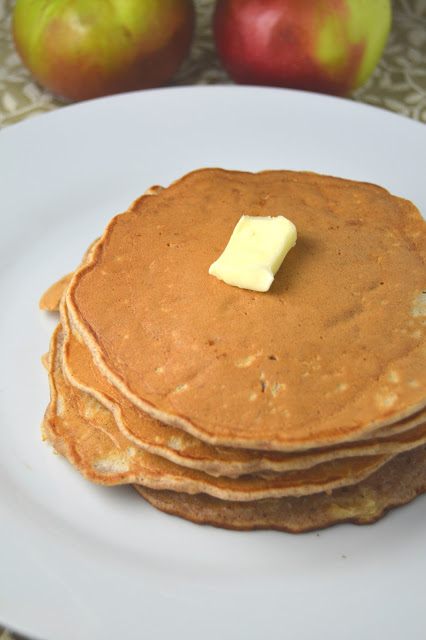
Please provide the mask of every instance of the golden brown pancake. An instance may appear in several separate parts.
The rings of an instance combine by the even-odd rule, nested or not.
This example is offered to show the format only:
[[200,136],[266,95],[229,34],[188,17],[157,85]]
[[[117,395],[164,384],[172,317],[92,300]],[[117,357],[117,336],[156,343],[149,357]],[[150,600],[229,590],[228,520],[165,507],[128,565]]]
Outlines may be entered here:
[[[173,477],[168,466],[162,467],[159,457],[142,454],[142,458],[114,438],[113,429],[106,427],[106,411],[97,416],[96,403],[86,407],[86,412],[94,421],[84,426],[84,420],[78,415],[77,423],[81,429],[75,430],[75,399],[66,393],[59,366],[52,369],[52,398],[44,423],[45,434],[59,452],[68,458],[89,480],[106,484],[122,484],[133,478],[135,482],[146,481],[146,487],[136,483],[135,487],[142,496],[157,508],[196,522],[234,529],[255,529],[264,528],[285,530],[293,533],[326,527],[336,523],[349,521],[361,524],[374,522],[392,508],[408,502],[426,489],[426,446],[422,446],[393,458],[365,480],[351,486],[311,495],[253,500],[243,502],[219,499],[203,493],[182,493],[180,489],[187,490],[191,486],[178,476]],[[57,356],[55,342],[51,351],[51,364]],[[180,490],[160,489],[173,485]],[[56,335],[60,343],[60,333],[58,328]]]
[[227,529],[247,530],[260,529],[273,529],[295,533],[321,529],[338,523],[349,522],[360,524],[370,524],[380,519],[391,509],[408,503],[426,490],[426,446],[421,446],[411,451],[398,455],[365,480],[353,486],[339,489],[329,493],[322,493],[294,498],[268,499],[249,502],[234,502],[219,500],[205,494],[189,495],[172,491],[153,490],[139,485],[134,486],[144,498],[159,510],[178,516],[199,524],[208,524]]
[[89,480],[107,485],[114,484],[135,483],[154,488],[171,489],[188,493],[204,492],[222,499],[244,501],[268,497],[297,496],[310,494],[352,484],[366,477],[388,461],[393,456],[385,455],[348,457],[343,460],[333,460],[305,470],[298,470],[272,476],[246,475],[237,478],[215,477],[205,473],[177,465],[161,457],[132,446],[121,434],[110,411],[98,403],[94,397],[68,385],[62,374],[60,352],[63,336],[59,326],[52,339],[49,363],[49,376],[51,388],[51,399],[43,424],[43,433],[57,451],[66,457]]
[[178,464],[205,471],[214,475],[225,475],[231,477],[264,471],[277,472],[309,468],[321,462],[359,455],[395,454],[415,447],[426,441],[426,412],[421,412],[399,423],[377,430],[374,438],[370,437],[357,442],[351,442],[344,445],[304,451],[297,453],[272,452],[224,447],[216,447],[203,442],[180,429],[165,425],[134,406],[114,387],[102,376],[95,365],[85,344],[78,340],[70,330],[65,306],[62,301],[61,310],[61,318],[64,335],[61,351],[61,362],[63,373],[71,385],[92,396],[111,411],[121,433],[135,444],[152,453],[161,455]]
[[[67,291],[66,300],[74,332],[82,336],[103,376],[135,405],[156,419],[184,430],[210,444],[283,451],[297,451],[355,441],[385,425],[396,423],[425,408],[425,270],[426,226],[415,206],[377,186],[307,173],[269,171],[256,174],[210,169],[190,173],[153,198],[142,196],[125,213],[113,219],[85,265],[77,271]],[[233,288],[207,274],[209,265],[221,254],[240,215],[285,215],[298,226],[298,243],[286,259],[268,294]]]
[[[208,169],[189,174],[166,189],[153,186],[124,213],[112,219],[101,239],[92,244],[78,269],[54,285],[40,303],[43,308],[60,309],[62,323],[54,333],[47,360],[51,397],[42,426],[43,436],[89,480],[106,485],[131,484],[155,507],[196,522],[237,529],[267,528],[301,532],[345,521],[369,523],[426,490],[426,365],[426,226],[415,206],[373,185],[307,173],[268,171],[257,174]],[[298,228],[298,244],[287,257],[267,294],[234,288],[208,275],[208,267],[222,253],[237,222],[242,215],[286,215]]]
[[[101,410],[99,415],[95,404],[87,403],[85,411],[90,420],[87,424],[80,415],[75,423],[76,404],[69,387],[61,377],[59,363],[57,347],[62,340],[59,326],[53,337],[50,354],[50,374],[52,398],[43,424],[45,435],[56,449],[70,460],[74,466],[90,480],[107,484],[122,484],[133,478],[146,481],[147,487],[135,483],[135,488],[147,500],[159,509],[199,523],[206,523],[233,529],[254,529],[265,528],[285,530],[293,533],[326,527],[341,522],[370,523],[382,517],[390,508],[406,503],[426,489],[426,448],[422,446],[393,458],[364,480],[351,486],[311,495],[253,500],[243,502],[218,499],[204,493],[181,493],[189,487],[177,477],[170,476],[167,469],[155,464],[156,457],[146,456],[139,459],[138,454],[115,439],[113,432],[103,419],[108,413]],[[172,485],[177,486],[179,491],[161,488]],[[145,458],[147,465],[142,464]]]

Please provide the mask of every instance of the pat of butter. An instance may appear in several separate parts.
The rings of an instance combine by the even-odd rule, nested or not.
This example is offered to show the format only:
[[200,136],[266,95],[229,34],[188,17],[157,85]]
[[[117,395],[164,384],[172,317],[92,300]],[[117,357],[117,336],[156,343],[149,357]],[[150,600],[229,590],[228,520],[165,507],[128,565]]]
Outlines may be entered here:
[[237,224],[223,253],[209,268],[209,273],[215,276],[230,285],[261,292],[268,291],[278,270],[289,250],[296,244],[297,232],[295,225],[289,220],[283,216],[270,217],[252,216],[243,215]]

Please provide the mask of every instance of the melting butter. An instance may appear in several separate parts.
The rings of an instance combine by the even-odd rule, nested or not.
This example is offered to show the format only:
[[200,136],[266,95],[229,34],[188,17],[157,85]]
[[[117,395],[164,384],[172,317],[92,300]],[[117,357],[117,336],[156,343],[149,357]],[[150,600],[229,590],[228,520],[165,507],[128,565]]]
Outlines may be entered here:
[[268,217],[243,215],[237,224],[223,253],[209,268],[209,273],[230,285],[261,292],[268,291],[276,274],[289,250],[296,244],[297,232],[295,225],[289,220],[283,216]]

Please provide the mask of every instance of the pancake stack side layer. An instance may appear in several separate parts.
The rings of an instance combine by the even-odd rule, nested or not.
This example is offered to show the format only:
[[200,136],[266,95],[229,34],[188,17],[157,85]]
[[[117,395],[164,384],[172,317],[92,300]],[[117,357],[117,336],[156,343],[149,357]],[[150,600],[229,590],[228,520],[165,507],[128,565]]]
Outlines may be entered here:
[[[267,171],[257,173],[204,169],[188,174],[165,189],[153,187],[109,223],[102,237],[90,246],[79,268],[53,285],[39,302],[42,309],[61,311],[45,363],[49,373],[50,401],[42,425],[43,436],[89,480],[106,485],[131,484],[153,507],[195,522],[233,529],[276,529],[296,533],[325,527],[341,522],[370,523],[426,491],[426,263],[426,224],[415,206],[378,186],[305,172]],[[286,216],[297,226],[298,238],[266,294],[230,286],[208,274],[209,266],[220,256],[241,216]]]

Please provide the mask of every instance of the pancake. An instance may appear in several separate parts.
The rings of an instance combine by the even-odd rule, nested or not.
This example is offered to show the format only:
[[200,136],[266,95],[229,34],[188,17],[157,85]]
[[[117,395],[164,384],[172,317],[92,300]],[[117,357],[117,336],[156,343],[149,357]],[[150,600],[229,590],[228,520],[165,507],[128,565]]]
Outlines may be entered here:
[[222,528],[239,530],[272,529],[296,533],[321,529],[344,522],[349,522],[361,525],[374,523],[385,515],[391,509],[409,503],[420,494],[426,491],[426,447],[422,446],[394,458],[365,480],[353,486],[336,490],[331,493],[323,493],[295,498],[270,499],[243,503],[218,500],[205,494],[191,495],[169,491],[153,490],[139,485],[135,487],[141,496],[159,510],[178,516],[199,524],[207,524]]
[[[362,524],[374,522],[395,506],[405,504],[426,490],[426,344],[426,226],[415,206],[377,186],[303,172],[267,171],[255,174],[206,168],[187,175],[166,189],[154,186],[110,222],[101,238],[90,246],[77,270],[55,283],[40,301],[40,307],[60,311],[61,323],[54,332],[45,364],[49,374],[50,400],[42,425],[43,436],[88,480],[105,485],[130,484],[154,507],[195,522],[233,529],[267,528],[300,533],[348,521]],[[221,254],[242,214],[262,216],[285,215],[297,225],[299,241],[282,265],[268,294],[233,288],[207,274],[209,266]]]
[[70,331],[65,308],[62,303],[61,315],[64,337],[61,355],[63,373],[71,385],[95,397],[97,401],[110,410],[121,433],[133,443],[152,453],[163,456],[177,464],[204,471],[214,475],[225,475],[233,478],[244,474],[264,472],[281,472],[298,469],[306,469],[322,462],[361,455],[395,454],[412,448],[426,442],[426,412],[422,412],[404,421],[375,432],[375,437],[343,445],[295,453],[269,452],[234,448],[214,447],[195,438],[182,430],[165,425],[129,403],[125,397],[102,376],[94,364],[89,351]]
[[94,398],[67,384],[62,374],[60,352],[63,336],[60,325],[54,333],[51,345],[49,361],[49,374],[51,398],[42,426],[44,436],[60,454],[66,457],[79,472],[91,481],[108,485],[135,483],[153,488],[170,489],[191,494],[203,492],[221,499],[243,501],[270,497],[297,496],[331,490],[337,487],[346,486],[365,478],[386,463],[392,457],[383,455],[350,457],[319,464],[307,470],[289,472],[271,476],[247,475],[236,478],[218,477],[177,465],[161,457],[131,446],[117,428],[113,415]]
[[[124,467],[120,443],[116,442],[114,454],[111,446],[112,438],[101,418],[99,428],[83,429],[80,443],[77,433],[73,432],[73,439],[65,438],[61,428],[73,422],[75,405],[67,406],[69,395],[63,393],[60,368],[51,367],[54,361],[58,362],[56,345],[60,346],[61,339],[60,326],[53,337],[50,358],[52,397],[44,423],[45,435],[60,452],[64,455],[92,481],[100,481],[104,484],[122,484],[134,476],[148,481],[148,486],[134,485],[140,494],[157,508],[195,522],[235,529],[278,529],[294,533],[320,528],[347,521],[365,524],[375,521],[384,515],[391,508],[408,502],[426,489],[426,448],[422,446],[393,458],[365,480],[352,486],[306,496],[256,500],[242,502],[219,499],[203,493],[190,494],[162,488],[171,482],[161,467],[157,475],[152,466],[145,467],[136,463],[133,468]],[[98,455],[98,464],[89,468],[81,457],[81,443],[85,442],[83,449]],[[135,459],[135,452],[127,449],[126,453],[129,459]],[[108,454],[105,459],[105,446]],[[80,417],[78,423],[83,425]]]
[[[57,391],[62,386],[60,368],[52,376],[52,399],[44,422],[45,434],[59,452],[66,456],[89,480],[106,484],[122,484],[132,477],[149,482],[147,486],[135,485],[138,492],[156,508],[195,522],[235,529],[278,529],[294,533],[321,528],[348,521],[364,524],[374,522],[392,508],[408,502],[426,489],[426,448],[422,446],[393,458],[365,480],[350,487],[298,497],[290,497],[239,502],[215,498],[203,493],[190,494],[160,488],[174,484],[160,466],[155,474],[155,465],[144,466],[134,462],[132,467],[124,465],[120,443],[115,442],[115,450],[111,445],[112,439],[101,418],[101,428],[82,429],[83,448],[78,441],[78,435],[73,431],[73,441],[68,438],[55,426],[50,413],[54,405],[63,414],[58,423],[63,426],[73,422],[74,405],[67,406],[67,395]],[[87,451],[87,444],[89,450],[97,456],[97,465],[88,468],[81,454],[82,448]],[[126,450],[127,458],[135,460],[135,451]],[[51,351],[51,363],[58,356],[54,345]],[[60,342],[60,328],[55,333]],[[188,487],[181,483],[183,489]],[[78,421],[82,426],[81,417]]]
[[[141,196],[125,213],[114,218],[92,252],[86,265],[78,269],[65,294],[73,332],[83,339],[102,375],[138,408],[162,422],[185,431],[212,445],[290,452],[357,441],[385,426],[395,424],[425,409],[425,384],[426,226],[415,206],[377,186],[302,172],[268,171],[257,174],[210,169],[190,173],[153,197]],[[240,215],[285,215],[297,225],[298,240],[267,294],[233,288],[208,275],[208,266],[221,254]]]

